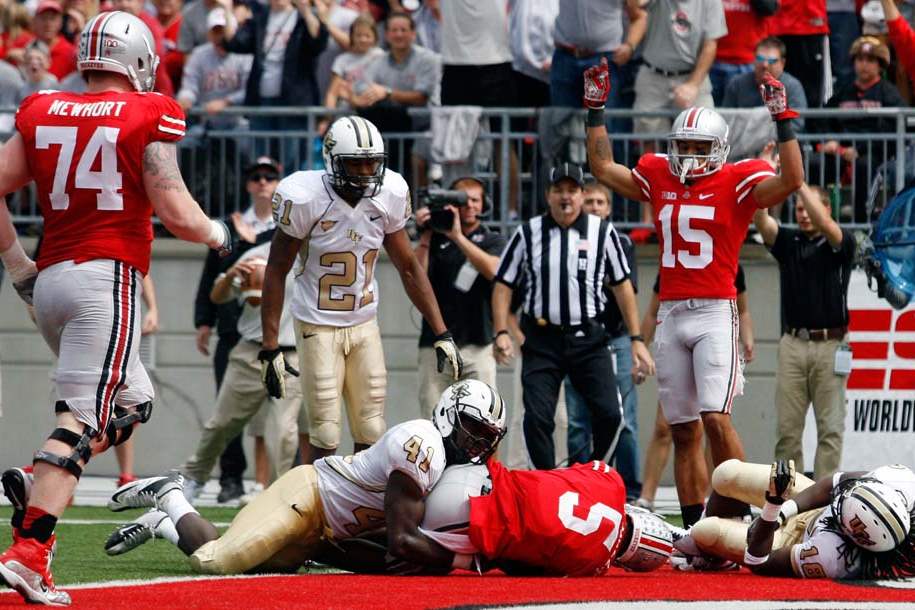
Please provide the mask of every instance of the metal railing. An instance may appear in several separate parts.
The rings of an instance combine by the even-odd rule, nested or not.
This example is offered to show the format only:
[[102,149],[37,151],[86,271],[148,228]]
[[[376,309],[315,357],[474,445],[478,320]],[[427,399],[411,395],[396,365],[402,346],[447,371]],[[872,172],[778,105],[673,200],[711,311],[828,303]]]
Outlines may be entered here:
[[[414,190],[430,183],[430,174],[443,177],[444,187],[457,175],[472,174],[486,183],[494,208],[486,223],[507,233],[520,220],[545,210],[546,177],[553,162],[560,159],[586,164],[583,112],[563,111],[558,129],[544,130],[544,121],[556,121],[555,109],[490,108],[481,110],[482,129],[470,157],[464,163],[436,164],[431,159],[432,130],[392,131],[382,128],[391,167],[406,175]],[[206,113],[197,108],[190,110],[188,135],[179,146],[182,172],[190,190],[207,212],[218,217],[246,207],[244,168],[259,154],[268,154],[282,161],[286,172],[323,167],[317,124],[328,114],[324,107],[290,108],[231,108],[225,110],[220,119],[237,119],[237,124],[219,129],[207,128]],[[797,135],[804,151],[807,182],[824,187],[830,194],[836,216],[849,228],[865,228],[869,223],[864,207],[871,182],[879,176],[879,188],[873,189],[878,209],[915,176],[915,134],[907,132],[907,124],[915,121],[915,109],[885,109],[805,110],[800,114],[807,120],[825,118],[844,120],[876,117],[892,119],[896,128],[892,132],[860,134],[803,132]],[[650,113],[627,110],[607,110],[608,121],[613,121],[610,135],[617,160],[633,168],[646,145],[663,152],[666,133],[634,134],[631,129],[632,118],[670,116],[676,113]],[[15,223],[24,228],[41,222],[33,187],[28,187],[8,198]],[[614,223],[621,228],[643,227],[640,204],[614,197],[613,214]],[[270,131],[249,129],[246,117],[297,117],[302,127],[294,130]],[[853,143],[861,153],[852,164],[821,151],[818,145],[832,139]],[[417,107],[408,112],[414,124],[430,125],[431,110]],[[794,224],[793,203],[790,199],[780,212],[784,223]],[[725,118],[748,111],[720,109]],[[15,109],[0,109],[1,114]]]

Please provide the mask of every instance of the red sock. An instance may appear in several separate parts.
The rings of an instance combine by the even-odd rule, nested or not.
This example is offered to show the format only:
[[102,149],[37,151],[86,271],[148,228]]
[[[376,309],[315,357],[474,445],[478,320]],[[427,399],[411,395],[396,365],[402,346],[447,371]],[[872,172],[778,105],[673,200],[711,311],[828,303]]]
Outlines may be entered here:
[[23,538],[34,538],[42,542],[47,542],[53,533],[57,521],[57,517],[50,514],[42,509],[28,505],[25,514],[20,532]]

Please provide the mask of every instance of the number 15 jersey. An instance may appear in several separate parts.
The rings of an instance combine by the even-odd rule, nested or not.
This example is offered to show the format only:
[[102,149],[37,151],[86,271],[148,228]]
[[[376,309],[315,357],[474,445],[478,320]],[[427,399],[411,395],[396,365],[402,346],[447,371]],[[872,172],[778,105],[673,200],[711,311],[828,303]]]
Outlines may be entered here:
[[306,323],[338,327],[354,326],[374,319],[377,309],[377,283],[374,278],[375,264],[386,235],[402,229],[411,213],[408,186],[400,174],[386,169],[382,187],[376,196],[363,198],[353,207],[334,191],[328,175],[322,170],[296,172],[280,181],[273,199],[273,213],[278,228],[287,234],[303,241],[295,271],[295,288],[291,299],[290,310],[295,318]]
[[110,259],[125,262],[145,275],[148,271],[152,238],[152,207],[143,184],[143,157],[146,146],[153,141],[176,142],[184,136],[185,124],[183,111],[174,100],[156,93],[120,92],[76,93],[45,91],[31,95],[22,102],[16,116],[15,125],[25,144],[27,164],[37,187],[39,205],[44,221],[44,237],[37,265],[41,269],[65,260],[80,262],[96,259]]
[[661,301],[697,298],[736,299],[735,280],[740,249],[757,206],[751,190],[760,182],[775,174],[770,165],[763,160],[748,160],[726,164],[713,174],[683,183],[670,172],[667,155],[647,154],[642,156],[632,175],[652,209],[655,226],[661,247],[660,259]]

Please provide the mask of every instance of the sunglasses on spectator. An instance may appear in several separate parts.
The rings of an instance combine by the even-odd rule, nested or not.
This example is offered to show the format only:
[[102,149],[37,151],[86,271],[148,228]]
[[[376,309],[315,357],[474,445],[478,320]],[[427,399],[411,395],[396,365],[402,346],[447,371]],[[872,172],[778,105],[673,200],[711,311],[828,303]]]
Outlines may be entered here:
[[248,178],[249,181],[258,182],[262,180],[269,182],[277,181],[279,177],[277,173],[269,172],[258,172],[251,174]]
[[756,57],[756,62],[760,63],[764,63],[769,65],[773,65],[778,62],[781,58],[773,57],[768,57],[763,55],[757,54]]

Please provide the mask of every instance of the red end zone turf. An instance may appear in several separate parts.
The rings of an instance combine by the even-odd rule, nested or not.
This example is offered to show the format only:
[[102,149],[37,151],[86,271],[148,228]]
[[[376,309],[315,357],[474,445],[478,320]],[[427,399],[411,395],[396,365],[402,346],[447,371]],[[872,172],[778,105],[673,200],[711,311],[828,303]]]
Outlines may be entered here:
[[[309,607],[326,609],[389,608],[400,610],[476,605],[613,600],[680,600],[685,601],[770,600],[805,600],[874,602],[915,602],[915,590],[822,581],[806,581],[756,577],[747,572],[718,574],[684,573],[666,569],[649,574],[628,573],[614,570],[610,576],[595,578],[512,578],[496,575],[479,576],[465,573],[444,577],[381,577],[346,575],[310,575],[207,579],[162,583],[109,586],[69,589],[75,607],[136,610],[145,609],[223,608],[240,609]],[[0,607],[21,606],[23,602],[16,593],[0,593]]]

